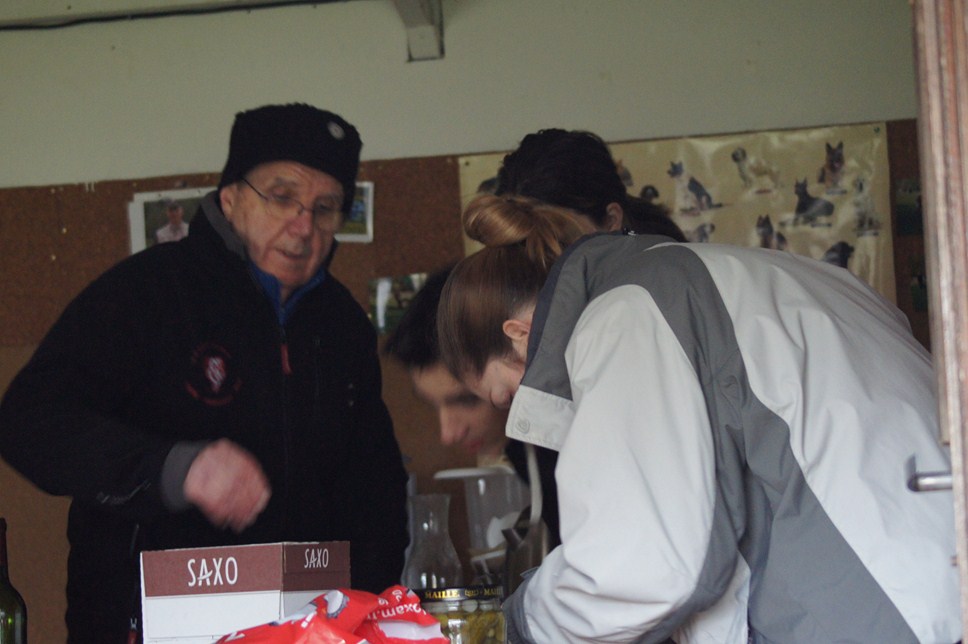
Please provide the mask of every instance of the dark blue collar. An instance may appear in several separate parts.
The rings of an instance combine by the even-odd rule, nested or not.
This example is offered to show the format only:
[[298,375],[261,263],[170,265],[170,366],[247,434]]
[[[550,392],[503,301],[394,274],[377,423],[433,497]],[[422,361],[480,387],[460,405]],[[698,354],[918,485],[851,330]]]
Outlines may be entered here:
[[321,267],[313,277],[293,292],[285,303],[281,302],[281,290],[278,278],[262,270],[250,260],[249,265],[251,271],[257,280],[272,305],[280,324],[285,325],[300,299],[307,293],[323,282],[327,273],[325,265]]

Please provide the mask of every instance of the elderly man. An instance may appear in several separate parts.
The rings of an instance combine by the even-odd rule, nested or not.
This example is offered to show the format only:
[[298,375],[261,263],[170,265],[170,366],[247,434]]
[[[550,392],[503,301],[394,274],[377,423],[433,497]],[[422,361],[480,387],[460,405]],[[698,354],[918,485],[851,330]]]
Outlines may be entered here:
[[120,263],[95,281],[71,303],[9,389],[0,408],[0,454],[45,492],[70,496],[67,624],[71,642],[125,642],[140,613],[138,558],[140,550],[280,541],[349,540],[353,586],[377,592],[399,580],[406,543],[405,471],[382,395],[375,333],[360,306],[326,269],[335,247],[334,235],[353,202],[361,141],[355,128],[337,115],[302,104],[266,106],[236,115],[228,157],[218,189],[205,197],[185,240],[153,247]]

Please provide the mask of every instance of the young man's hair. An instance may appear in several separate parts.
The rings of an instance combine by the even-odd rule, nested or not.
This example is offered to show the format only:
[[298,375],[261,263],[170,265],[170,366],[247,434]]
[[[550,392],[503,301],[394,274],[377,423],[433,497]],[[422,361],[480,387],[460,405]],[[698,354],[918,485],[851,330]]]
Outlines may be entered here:
[[389,334],[383,349],[384,354],[396,359],[408,369],[423,368],[433,365],[440,361],[436,319],[438,306],[444,285],[453,267],[452,265],[432,273],[410,302],[394,330]]
[[672,220],[666,207],[660,204],[653,203],[641,198],[629,195],[624,213],[626,227],[639,235],[650,234],[665,235],[678,242],[684,242],[688,241],[680,227]]
[[499,172],[495,195],[511,194],[524,196],[576,211],[590,217],[597,227],[602,228],[607,220],[607,205],[617,203],[624,208],[627,196],[626,187],[619,175],[616,164],[606,143],[598,135],[586,131],[549,128],[525,136],[516,150],[505,156]]

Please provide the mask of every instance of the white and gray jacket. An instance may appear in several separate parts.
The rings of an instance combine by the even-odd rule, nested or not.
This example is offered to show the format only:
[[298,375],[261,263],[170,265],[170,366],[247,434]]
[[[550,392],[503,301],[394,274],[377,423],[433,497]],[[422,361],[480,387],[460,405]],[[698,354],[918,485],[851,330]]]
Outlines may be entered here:
[[563,542],[505,605],[512,642],[655,642],[671,636],[678,642],[742,643],[895,642],[955,642],[961,635],[952,494],[947,491],[914,493],[906,487],[905,464],[913,455],[921,470],[942,471],[951,467],[938,438],[939,432],[931,358],[912,336],[902,313],[846,270],[784,252],[706,244],[656,244],[657,237],[601,235],[584,238],[559,260],[540,297],[533,321],[527,370],[511,407],[507,433],[512,438],[559,450],[557,479]]

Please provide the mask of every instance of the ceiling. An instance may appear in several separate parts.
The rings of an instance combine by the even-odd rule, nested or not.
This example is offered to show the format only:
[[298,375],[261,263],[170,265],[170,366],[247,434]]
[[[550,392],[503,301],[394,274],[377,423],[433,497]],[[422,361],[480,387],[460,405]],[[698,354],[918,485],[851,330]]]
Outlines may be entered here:
[[[90,23],[152,18],[179,15],[196,15],[231,11],[272,8],[277,6],[312,5],[350,1],[345,0],[73,0],[69,3],[64,0],[4,0],[0,5],[0,31],[42,30],[64,28]],[[443,58],[443,37],[441,0],[391,0],[397,10],[407,35],[409,61]]]
[[291,0],[78,0],[4,0],[0,5],[0,26],[6,27],[17,26],[25,28],[50,28],[67,26],[90,22],[100,22],[113,20],[228,11],[296,4],[320,4],[339,0],[322,0],[315,2],[295,2]]

